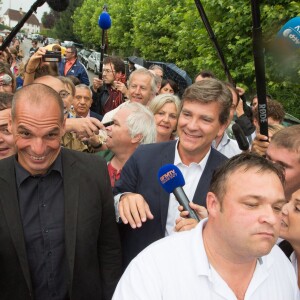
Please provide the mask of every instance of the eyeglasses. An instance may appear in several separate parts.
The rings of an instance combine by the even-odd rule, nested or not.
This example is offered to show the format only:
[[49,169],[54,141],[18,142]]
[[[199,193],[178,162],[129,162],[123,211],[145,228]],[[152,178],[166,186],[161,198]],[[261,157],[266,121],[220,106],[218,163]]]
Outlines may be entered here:
[[105,72],[109,74],[112,73],[116,72],[115,71],[110,69],[103,69],[102,72],[104,73]]
[[63,99],[64,99],[70,95],[70,93],[65,90],[61,90],[59,93],[60,97]]
[[70,53],[74,53],[75,52],[65,51],[65,53],[72,54]]

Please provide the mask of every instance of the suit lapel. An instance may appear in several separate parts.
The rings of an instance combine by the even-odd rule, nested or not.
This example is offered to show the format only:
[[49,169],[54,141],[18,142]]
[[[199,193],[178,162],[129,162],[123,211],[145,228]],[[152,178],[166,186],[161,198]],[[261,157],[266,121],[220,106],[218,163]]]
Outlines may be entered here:
[[65,149],[62,149],[63,178],[64,186],[65,212],[65,235],[66,255],[68,263],[69,268],[70,282],[72,286],[73,276],[75,255],[77,224],[78,205],[79,193],[80,174],[74,170],[76,169],[76,162],[75,158],[71,155],[65,155]]
[[[169,202],[169,195],[161,186],[160,191],[159,197],[161,212],[161,220],[162,232],[165,233],[168,212]],[[175,151],[176,141],[173,141],[166,147],[162,153],[159,168],[166,164],[172,164],[174,163],[175,155]]]
[[209,188],[210,183],[215,167],[216,167],[214,161],[213,148],[208,158],[207,162],[200,179],[196,189],[196,191],[193,198],[193,202],[206,207],[206,198],[207,192]]
[[6,162],[8,167],[2,168],[0,178],[0,203],[3,209],[4,214],[9,230],[11,238],[18,256],[18,257],[29,291],[32,291],[32,287],[30,274],[23,232],[23,228],[21,219],[20,215],[15,175],[14,166],[14,158],[12,157]]

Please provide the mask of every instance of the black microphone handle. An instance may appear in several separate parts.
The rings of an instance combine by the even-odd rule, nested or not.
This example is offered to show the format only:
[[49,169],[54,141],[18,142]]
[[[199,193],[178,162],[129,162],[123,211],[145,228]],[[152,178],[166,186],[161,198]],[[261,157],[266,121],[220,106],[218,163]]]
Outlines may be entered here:
[[0,51],[6,50],[5,49],[7,46],[8,48],[10,44],[13,39],[16,35],[33,13],[34,12],[36,11],[38,7],[42,6],[45,2],[47,0],[37,0],[31,7],[29,10],[15,26],[11,31],[10,33],[5,39],[3,43],[0,47]]
[[175,197],[181,206],[183,206],[184,210],[189,212],[189,217],[198,220],[196,221],[200,221],[200,219],[197,215],[195,211],[189,206],[189,202],[190,202],[185,193],[182,187],[178,187],[174,189],[173,193],[175,196]]
[[234,123],[232,127],[232,130],[237,142],[240,149],[240,150],[247,151],[249,148],[249,143],[242,129],[239,125],[240,124]]

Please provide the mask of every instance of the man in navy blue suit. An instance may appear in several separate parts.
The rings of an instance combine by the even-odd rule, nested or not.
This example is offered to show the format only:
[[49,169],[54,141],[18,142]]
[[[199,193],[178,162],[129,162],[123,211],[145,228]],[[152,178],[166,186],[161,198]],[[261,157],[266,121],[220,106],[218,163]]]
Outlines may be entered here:
[[140,146],[127,162],[122,170],[121,177],[114,188],[116,213],[123,223],[120,227],[123,246],[123,257],[125,266],[141,251],[150,244],[159,239],[171,234],[175,231],[175,225],[182,230],[189,229],[195,225],[192,219],[179,219],[178,204],[173,194],[169,195],[163,190],[158,181],[157,176],[158,171],[163,165],[172,163],[182,171],[186,183],[184,189],[189,199],[198,204],[204,206],[206,197],[213,171],[225,161],[226,157],[211,147],[212,141],[217,137],[222,135],[226,127],[232,102],[232,95],[228,88],[221,82],[215,79],[208,79],[194,84],[187,88],[182,98],[182,106],[178,121],[177,131],[179,139],[174,141]]
[[92,117],[96,118],[101,121],[103,117],[103,116],[91,111],[90,108],[92,104],[93,100],[92,97],[92,93],[90,89],[87,85],[83,84],[82,84],[75,86],[75,96],[73,100],[73,105],[75,113],[76,113],[76,117],[84,117],[82,118],[88,117]]

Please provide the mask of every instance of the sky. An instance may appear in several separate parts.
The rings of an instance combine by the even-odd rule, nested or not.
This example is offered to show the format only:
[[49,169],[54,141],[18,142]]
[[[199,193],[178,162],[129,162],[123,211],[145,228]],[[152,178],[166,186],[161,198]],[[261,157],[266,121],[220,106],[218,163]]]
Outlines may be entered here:
[[[37,0],[2,0],[2,4],[1,15],[3,15],[6,11],[9,8],[17,10],[21,7],[24,12],[28,12],[28,11],[31,7],[36,1]],[[46,3],[39,7],[38,7],[36,15],[40,22],[43,14],[45,11],[49,13],[50,9],[47,3]]]

